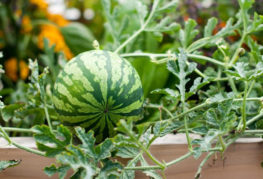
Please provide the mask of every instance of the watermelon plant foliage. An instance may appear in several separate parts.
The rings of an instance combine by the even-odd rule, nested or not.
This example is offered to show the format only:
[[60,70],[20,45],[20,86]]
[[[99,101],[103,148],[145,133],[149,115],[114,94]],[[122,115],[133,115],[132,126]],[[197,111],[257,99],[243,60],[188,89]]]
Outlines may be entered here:
[[[69,175],[68,171],[72,170],[71,178],[115,178],[128,179],[135,178],[135,171],[139,170],[152,178],[165,178],[165,170],[171,166],[191,157],[198,158],[203,154],[205,156],[197,169],[195,178],[200,178],[202,169],[206,161],[218,153],[224,155],[224,151],[239,138],[246,136],[262,137],[263,133],[262,121],[263,115],[262,105],[263,97],[262,85],[263,65],[262,44],[255,39],[253,35],[257,33],[262,33],[263,16],[251,11],[254,0],[238,0],[240,8],[236,16],[228,20],[225,26],[217,32],[213,32],[219,21],[214,16],[208,20],[203,32],[200,32],[195,20],[189,19],[182,24],[174,23],[177,17],[175,14],[179,1],[155,0],[151,2],[139,0],[129,1],[114,1],[101,0],[106,20],[106,32],[102,50],[96,50],[83,53],[68,63],[57,78],[55,86],[52,82],[55,75],[49,75],[47,68],[41,70],[36,62],[30,61],[31,75],[31,81],[22,88],[25,92],[23,98],[23,103],[7,105],[1,102],[1,115],[6,122],[23,118],[30,114],[29,110],[37,111],[39,115],[33,117],[40,117],[46,124],[38,125],[33,123],[30,128],[17,128],[0,126],[0,135],[11,144],[21,149],[38,155],[56,158],[56,163],[46,167],[44,171],[49,177],[58,172],[60,178],[64,178]],[[136,72],[124,58],[133,59],[148,60],[155,64],[162,64],[173,79],[170,86],[152,91],[153,95],[157,94],[162,96],[158,103],[154,103],[146,99],[143,106],[145,117],[148,112],[155,111],[151,117],[141,120],[123,117],[128,111],[108,116],[115,121],[110,128],[111,134],[105,139],[103,135],[108,118],[96,117],[96,109],[86,107],[98,104],[105,101],[107,93],[113,107],[117,105],[118,111],[123,104],[127,106],[136,101],[140,102],[132,109],[139,109],[142,102],[139,77],[128,76]],[[150,147],[157,138],[165,136],[172,133],[182,133],[186,135],[188,146],[186,153],[178,158],[163,162],[151,153]],[[10,132],[18,132],[34,136],[37,146],[37,150],[26,147],[13,141]],[[144,48],[137,45],[150,36],[153,43],[157,41],[166,42],[164,36],[171,38],[167,49]],[[140,94],[126,96],[135,84],[136,89],[140,89]],[[97,77],[85,63],[96,63]],[[89,76],[81,76],[77,78],[77,70],[81,68],[87,72]],[[107,81],[102,76],[114,75],[109,70],[116,70],[116,76]],[[47,55],[44,59],[53,58],[51,49],[46,48]],[[89,81],[93,82],[93,87],[97,85],[96,90],[88,90]],[[89,98],[78,96],[80,90],[82,94],[94,94]],[[111,68],[105,69],[104,62],[115,64]],[[120,79],[127,77],[126,86],[122,84]],[[236,35],[239,40],[233,41],[228,39]],[[198,139],[191,138],[190,134],[199,135]],[[90,119],[95,116],[93,125],[86,119]],[[51,67],[51,72],[60,69]],[[153,75],[160,75],[156,70]],[[128,162],[123,162],[120,158],[124,159]],[[151,71],[149,66],[144,67]],[[75,94],[75,99],[70,94]],[[54,91],[50,90],[54,85]],[[73,92],[67,92],[70,88]],[[68,123],[73,127],[69,128]]]

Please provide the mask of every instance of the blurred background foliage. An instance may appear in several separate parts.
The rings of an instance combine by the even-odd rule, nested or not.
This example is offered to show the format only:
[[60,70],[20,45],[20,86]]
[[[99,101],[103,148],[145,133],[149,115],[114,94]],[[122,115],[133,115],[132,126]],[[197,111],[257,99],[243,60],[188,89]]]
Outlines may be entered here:
[[[12,120],[8,120],[7,126],[13,126],[26,127],[43,122],[44,114],[40,104],[37,106],[29,106],[28,101],[38,98],[38,94],[33,94],[30,90],[32,86],[26,82],[30,81],[30,71],[28,65],[28,58],[37,59],[42,71],[46,65],[50,70],[49,78],[50,82],[48,86],[51,94],[52,85],[60,69],[66,61],[82,52],[93,49],[92,43],[95,39],[99,41],[101,48],[107,50],[114,50],[129,36],[139,28],[138,21],[133,21],[134,18],[138,18],[138,14],[143,12],[134,5],[133,1],[127,0],[111,0],[112,4],[118,4],[118,9],[105,9],[108,7],[103,7],[100,0],[0,0],[0,50],[4,56],[0,58],[5,74],[1,75],[0,94],[6,104],[20,103],[11,106],[7,114],[14,116]],[[219,18],[219,22],[214,30],[214,34],[226,25],[226,20],[234,15],[238,9],[238,4],[236,0],[186,0],[184,1],[179,1],[179,6],[168,14],[172,21],[182,24],[189,18],[194,19],[197,23],[198,29],[202,30],[208,19],[212,16]],[[174,79],[170,76],[168,71],[165,66],[153,63],[148,58],[130,58],[128,59],[137,70],[142,80],[145,98],[148,98],[152,102],[158,102],[159,98],[155,96],[151,96],[151,91],[158,88],[168,87]],[[174,40],[176,34],[167,32],[160,34],[152,31],[142,33],[137,40],[126,47],[123,53],[133,52],[139,49],[144,52],[150,52],[163,53],[170,49],[177,49],[179,42]],[[26,108],[37,111],[33,116],[19,112],[21,105],[27,103]],[[254,6],[254,10],[260,14],[263,14],[263,0],[257,0]],[[239,37],[238,31],[236,35],[229,37],[229,41],[237,41]],[[255,34],[253,39],[262,42],[262,35]],[[150,9],[151,0],[145,0],[145,7]],[[32,119],[36,119],[37,114],[38,121],[32,121]],[[50,107],[51,115],[53,109]],[[110,20],[114,17],[114,21]],[[24,121],[21,122],[22,117]]]

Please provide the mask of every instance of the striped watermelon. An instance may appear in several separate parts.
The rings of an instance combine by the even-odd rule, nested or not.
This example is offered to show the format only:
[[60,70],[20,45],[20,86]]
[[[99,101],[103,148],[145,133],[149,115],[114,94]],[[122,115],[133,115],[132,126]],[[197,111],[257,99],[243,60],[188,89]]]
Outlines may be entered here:
[[113,129],[116,125],[119,119],[137,119],[141,116],[143,100],[143,92],[140,79],[137,73],[130,63],[124,59],[120,58],[117,54],[108,51],[96,50],[85,52],[80,54],[67,63],[58,76],[54,86],[53,97],[52,97],[55,108],[64,124],[74,126],[81,126],[85,128],[94,130],[97,139],[101,140],[109,136],[113,136],[115,132]]

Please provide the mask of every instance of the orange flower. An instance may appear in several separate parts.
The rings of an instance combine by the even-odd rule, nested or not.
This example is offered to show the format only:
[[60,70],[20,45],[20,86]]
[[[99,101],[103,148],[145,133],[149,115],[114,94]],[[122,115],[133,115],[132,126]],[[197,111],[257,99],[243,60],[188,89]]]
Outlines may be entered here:
[[69,21],[65,19],[62,15],[58,14],[53,14],[47,13],[47,18],[51,21],[58,25],[58,26],[63,27],[69,24]]
[[5,66],[5,70],[6,74],[12,81],[17,81],[19,77],[20,78],[24,80],[28,77],[29,71],[28,65],[23,61],[21,59],[19,62],[19,68],[20,72],[18,77],[18,70],[17,59],[15,58],[11,58],[7,60],[4,65]]
[[47,11],[48,4],[43,0],[30,0],[30,3],[35,5],[41,10],[45,12]]
[[32,26],[31,21],[29,17],[30,16],[24,16],[22,19],[22,33],[27,33],[31,31],[33,27]]
[[226,22],[223,21],[218,24],[216,26],[213,30],[213,35],[214,35],[219,31],[226,26]]
[[70,50],[66,44],[64,38],[59,30],[55,25],[47,24],[41,26],[40,34],[38,36],[38,47],[42,49],[44,48],[44,38],[48,39],[49,40],[49,44],[50,46],[55,45],[55,50],[56,52],[61,51],[64,53],[67,59],[71,59],[73,56]]

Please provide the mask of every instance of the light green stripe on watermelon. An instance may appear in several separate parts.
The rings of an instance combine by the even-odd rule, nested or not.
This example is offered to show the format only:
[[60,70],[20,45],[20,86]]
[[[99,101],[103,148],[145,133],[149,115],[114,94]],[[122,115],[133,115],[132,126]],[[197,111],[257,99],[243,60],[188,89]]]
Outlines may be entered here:
[[67,63],[65,67],[59,75],[54,86],[53,101],[56,109],[60,116],[60,119],[69,125],[79,125],[88,129],[93,129],[99,140],[109,136],[115,135],[114,128],[119,119],[139,119],[141,115],[142,111],[143,95],[140,78],[135,70],[128,61],[111,52],[98,50],[92,50],[94,51],[85,52],[80,54]]

